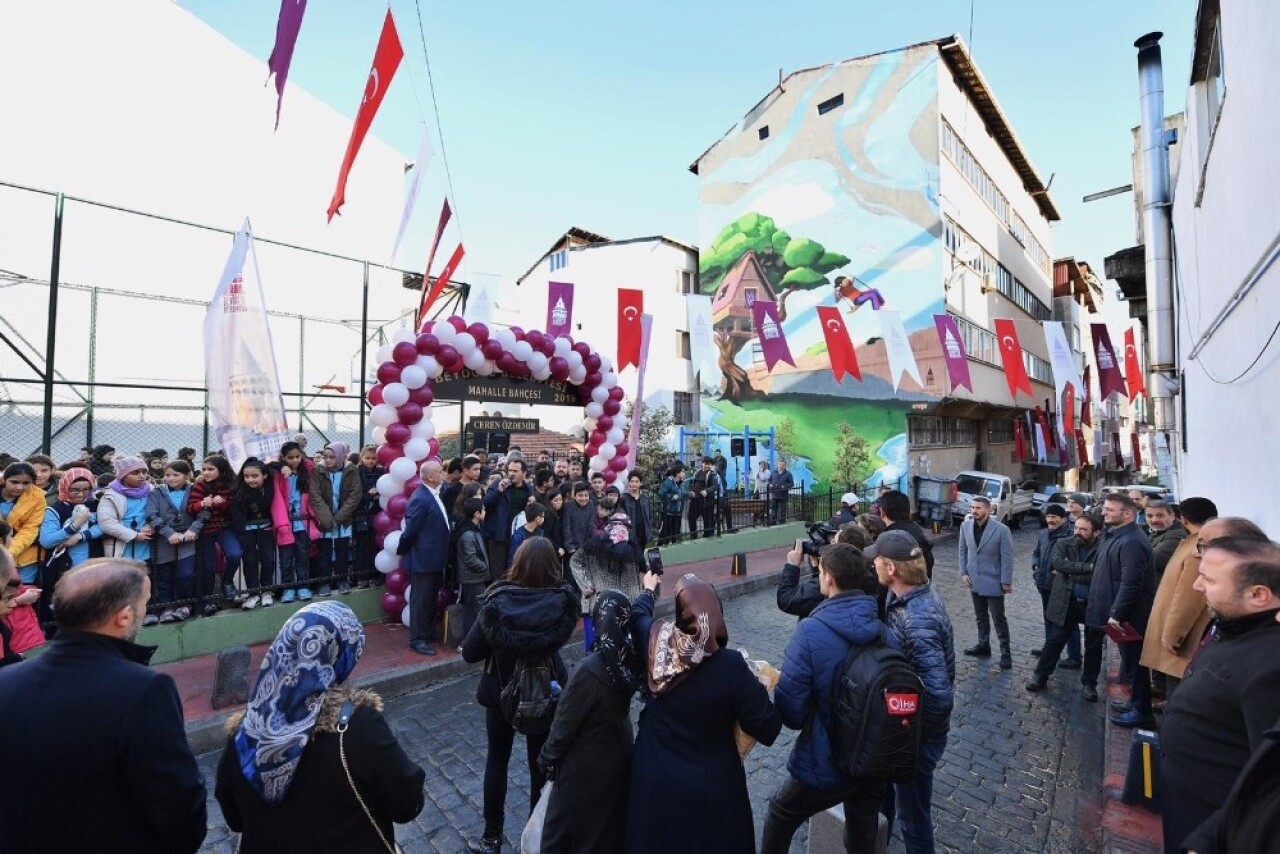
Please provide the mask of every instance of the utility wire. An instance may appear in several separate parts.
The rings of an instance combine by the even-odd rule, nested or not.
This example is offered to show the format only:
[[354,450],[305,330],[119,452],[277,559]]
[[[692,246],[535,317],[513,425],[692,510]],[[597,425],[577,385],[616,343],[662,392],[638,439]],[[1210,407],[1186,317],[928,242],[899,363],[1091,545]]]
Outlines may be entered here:
[[[453,218],[457,225],[460,242],[465,243],[457,200],[457,196],[454,189],[435,87],[429,60],[429,55],[420,5],[420,0],[414,0],[415,9],[429,87],[440,147],[450,199],[452,203]],[[428,277],[430,271],[425,271]]]

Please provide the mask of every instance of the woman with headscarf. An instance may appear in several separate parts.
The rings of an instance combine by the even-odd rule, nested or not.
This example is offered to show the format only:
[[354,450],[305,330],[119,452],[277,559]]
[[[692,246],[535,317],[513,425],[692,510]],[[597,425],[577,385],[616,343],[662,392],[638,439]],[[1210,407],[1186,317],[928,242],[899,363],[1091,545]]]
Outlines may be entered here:
[[[744,769],[735,740],[735,724],[763,745],[772,746],[781,729],[781,719],[765,689],[739,653],[727,649],[728,635],[719,598],[713,586],[692,574],[685,575],[676,585],[674,620],[653,619],[659,577],[647,572],[643,581],[645,589],[632,606],[632,636],[637,649],[646,649],[646,678],[649,697],[641,714],[633,755],[627,830],[627,851],[687,851],[739,853],[755,851],[755,832]],[[679,821],[670,820],[672,805],[679,805]]]
[[98,521],[103,533],[104,554],[109,557],[124,557],[146,562],[151,558],[150,541],[153,530],[147,519],[147,505],[149,496],[153,488],[149,480],[147,465],[139,456],[115,456],[112,461],[115,477],[104,491],[99,503]]
[[39,535],[39,544],[48,554],[41,579],[43,590],[38,616],[50,639],[56,631],[52,610],[52,596],[58,580],[62,574],[92,558],[102,555],[102,531],[97,522],[98,501],[93,498],[95,479],[91,471],[85,468],[73,467],[62,473],[57,482],[57,499],[45,509]]
[[635,653],[630,634],[630,600],[619,591],[605,590],[596,599],[592,616],[596,627],[595,649],[579,664],[559,702],[553,724],[538,761],[547,778],[554,780],[540,844],[543,854],[610,854],[624,850],[633,733],[630,718],[631,699],[643,679],[643,661]]
[[113,458],[116,452],[114,447],[106,444],[102,444],[93,447],[88,462],[88,467],[95,477],[113,473]]
[[362,652],[366,636],[353,610],[336,600],[309,604],[290,616],[265,655],[252,697],[243,714],[229,720],[229,736],[218,765],[215,794],[229,828],[242,834],[240,852],[337,851],[353,854],[388,854],[394,844],[394,823],[409,823],[423,809],[425,772],[407,758],[382,715],[383,703],[377,693],[345,685]]
[[361,481],[356,465],[348,461],[349,446],[342,442],[332,442],[317,454],[324,466],[317,464],[309,483],[311,507],[322,536],[316,542],[316,562],[313,576],[322,579],[317,595],[324,596],[331,592],[330,576],[335,579],[341,593],[349,593],[352,588],[350,549],[354,520],[362,499]]

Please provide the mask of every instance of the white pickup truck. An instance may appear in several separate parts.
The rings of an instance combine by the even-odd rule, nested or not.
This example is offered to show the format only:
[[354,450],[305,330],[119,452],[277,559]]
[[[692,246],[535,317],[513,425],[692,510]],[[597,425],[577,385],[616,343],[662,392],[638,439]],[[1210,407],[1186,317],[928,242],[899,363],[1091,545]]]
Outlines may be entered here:
[[1016,487],[1008,476],[984,471],[963,471],[956,475],[956,500],[953,506],[953,514],[961,518],[969,514],[971,498],[982,495],[991,501],[992,515],[1015,530],[1019,528],[1024,517],[1033,512],[1033,493]]

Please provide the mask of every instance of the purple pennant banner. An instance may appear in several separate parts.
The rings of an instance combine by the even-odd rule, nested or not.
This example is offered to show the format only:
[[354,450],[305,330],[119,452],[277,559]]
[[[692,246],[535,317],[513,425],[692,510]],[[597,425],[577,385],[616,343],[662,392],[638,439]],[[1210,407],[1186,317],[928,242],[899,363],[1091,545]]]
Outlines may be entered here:
[[1124,378],[1120,369],[1115,350],[1111,342],[1106,324],[1092,323],[1091,328],[1099,379],[1100,399],[1104,401],[1113,393],[1118,393],[1122,399],[1128,395]]
[[274,47],[268,61],[269,74],[275,74],[275,85],[278,95],[276,119],[275,127],[278,129],[284,90],[296,42],[305,12],[307,0],[282,0],[278,21]]
[[795,365],[779,320],[776,302],[757,299],[752,306],[755,327],[762,352],[765,358],[767,371],[771,372],[778,361],[784,361],[794,367]]
[[548,294],[546,332],[553,337],[570,334],[572,325],[574,287],[573,283],[548,282]]
[[955,318],[948,314],[934,315],[936,329],[941,343],[944,360],[951,384],[953,390],[962,387],[973,391],[967,357],[959,330]]

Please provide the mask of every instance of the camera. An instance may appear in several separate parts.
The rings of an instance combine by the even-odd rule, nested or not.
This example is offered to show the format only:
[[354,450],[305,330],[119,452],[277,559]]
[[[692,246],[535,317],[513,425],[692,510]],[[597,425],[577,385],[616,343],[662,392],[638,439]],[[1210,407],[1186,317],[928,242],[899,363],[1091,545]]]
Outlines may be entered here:
[[830,544],[838,531],[825,522],[816,522],[807,527],[807,539],[802,540],[801,545],[802,554],[816,559],[824,547]]
[[646,549],[645,556],[648,571],[660,576],[664,574],[664,568],[660,549],[656,547]]

